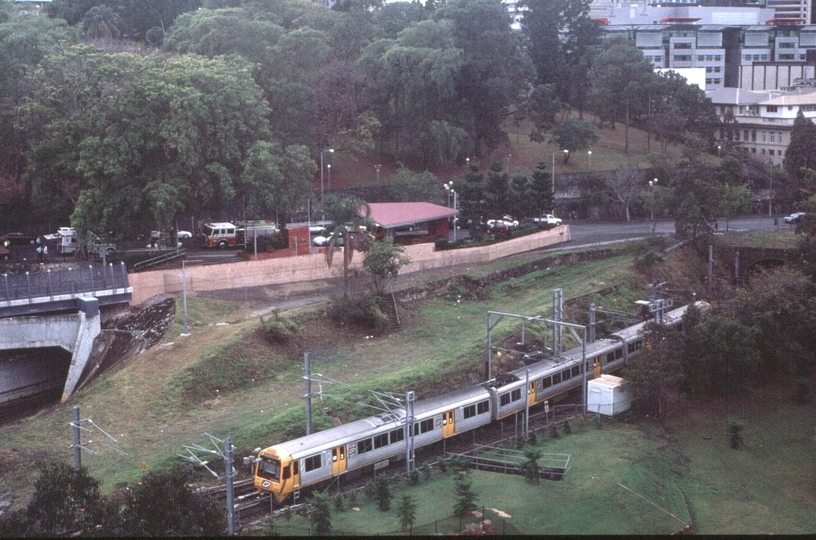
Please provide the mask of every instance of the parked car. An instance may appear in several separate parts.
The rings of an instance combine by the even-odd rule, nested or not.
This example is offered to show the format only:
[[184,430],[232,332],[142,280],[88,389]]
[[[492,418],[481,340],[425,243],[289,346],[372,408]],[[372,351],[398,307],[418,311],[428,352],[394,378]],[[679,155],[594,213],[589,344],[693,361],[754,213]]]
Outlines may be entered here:
[[545,224],[553,226],[562,225],[562,219],[549,214],[546,215],[538,218],[534,218],[531,220],[535,223]]
[[[314,246],[323,247],[327,245],[329,240],[332,237],[329,235],[327,236],[319,235],[313,238],[312,243]],[[343,237],[339,236],[335,242],[335,246],[342,246],[344,242]]]
[[35,237],[18,232],[9,232],[4,235],[0,237],[0,244],[4,244],[7,240],[10,244],[23,245],[28,244],[34,241]]
[[797,212],[783,218],[784,223],[793,224],[799,223],[803,219],[806,214],[805,212]]
[[193,235],[190,231],[180,230],[177,232],[178,239],[188,239],[193,237]]
[[493,229],[506,229],[518,227],[519,223],[518,221],[512,218],[512,216],[505,215],[501,219],[495,220],[491,219],[486,222],[488,228]]

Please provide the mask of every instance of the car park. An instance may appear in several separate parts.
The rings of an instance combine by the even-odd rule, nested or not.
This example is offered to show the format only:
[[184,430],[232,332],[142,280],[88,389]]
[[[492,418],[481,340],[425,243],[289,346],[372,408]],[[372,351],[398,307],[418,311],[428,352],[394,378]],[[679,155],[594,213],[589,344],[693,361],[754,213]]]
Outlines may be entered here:
[[28,244],[34,241],[36,237],[19,232],[9,232],[4,235],[0,237],[0,244],[4,244],[7,242],[13,245],[23,245]]
[[804,212],[797,212],[783,218],[784,223],[793,224],[799,223],[805,216],[807,214]]

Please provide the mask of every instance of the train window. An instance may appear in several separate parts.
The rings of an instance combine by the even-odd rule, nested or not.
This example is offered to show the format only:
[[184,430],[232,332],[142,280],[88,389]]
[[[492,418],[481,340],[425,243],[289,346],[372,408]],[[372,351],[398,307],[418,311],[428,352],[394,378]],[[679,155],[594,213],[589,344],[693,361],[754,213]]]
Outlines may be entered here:
[[500,406],[504,406],[509,404],[510,402],[510,393],[508,392],[500,395]]
[[632,354],[635,350],[635,343],[633,342],[631,343],[629,343],[627,347],[627,351]]
[[285,480],[291,477],[291,469],[290,467],[286,467],[283,471],[283,479]]
[[476,416],[476,405],[474,404],[470,405],[463,408],[463,413],[464,419],[467,419]]
[[304,460],[304,464],[305,472],[307,472],[321,468],[321,454],[317,454],[317,455],[309,457]]
[[420,433],[425,433],[433,430],[433,428],[434,424],[433,419],[426,419],[428,420],[423,420],[420,424]]
[[562,371],[562,380],[564,381],[568,380],[571,376],[571,370],[569,369]]
[[641,350],[643,346],[643,340],[639,340],[635,342],[636,351],[637,350]]
[[614,360],[614,352],[608,352],[606,356],[606,363],[610,363],[611,362]]
[[297,475],[299,474],[299,461],[294,461],[292,465],[293,472],[292,474],[296,476]]
[[552,375],[552,381],[553,385],[558,384],[561,382],[561,373],[556,373]]
[[383,447],[389,445],[389,437],[388,433],[383,433],[385,434],[378,435],[373,438],[374,447],[375,449]]
[[576,377],[580,375],[580,366],[576,366],[572,367],[572,377]]
[[371,451],[373,448],[372,439],[367,439],[363,440],[357,442],[357,449],[358,455]]
[[622,358],[623,356],[623,348],[621,347],[615,350],[615,358],[618,359]]
[[541,380],[542,384],[542,389],[545,389],[551,386],[552,384],[551,378],[550,377],[546,377]]
[[489,400],[485,400],[480,402],[477,405],[477,414],[481,415],[482,414],[489,412]]
[[399,428],[401,429],[392,430],[389,435],[390,437],[390,445],[400,441],[404,440],[404,428]]
[[280,462],[277,460],[266,458],[262,458],[258,468],[258,475],[264,478],[277,481],[279,479],[280,471]]
[[521,389],[516,389],[511,391],[511,400],[513,401],[517,401],[521,399]]

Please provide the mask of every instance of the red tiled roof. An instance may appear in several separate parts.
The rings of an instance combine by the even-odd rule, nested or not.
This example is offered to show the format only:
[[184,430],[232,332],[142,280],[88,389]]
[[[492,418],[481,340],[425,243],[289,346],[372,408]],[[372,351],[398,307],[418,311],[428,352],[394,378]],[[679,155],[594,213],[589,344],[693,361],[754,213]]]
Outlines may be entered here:
[[459,214],[459,211],[443,206],[425,202],[409,202],[405,203],[368,203],[371,210],[370,218],[376,223],[386,229],[423,223],[451,217]]

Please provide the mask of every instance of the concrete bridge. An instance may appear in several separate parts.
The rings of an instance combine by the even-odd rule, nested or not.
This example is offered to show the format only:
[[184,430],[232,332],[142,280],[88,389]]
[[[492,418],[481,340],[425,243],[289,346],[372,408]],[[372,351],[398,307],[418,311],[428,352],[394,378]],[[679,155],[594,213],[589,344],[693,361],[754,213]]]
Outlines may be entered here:
[[132,292],[125,267],[116,268],[112,266],[106,267],[61,270],[13,275],[4,274],[0,283],[0,351],[20,351],[58,347],[72,354],[64,384],[59,380],[66,372],[59,367],[59,361],[53,358],[21,354],[0,363],[0,405],[51,390],[56,383],[63,386],[62,401],[66,401],[77,388],[101,330],[100,306],[127,303],[131,300]]
[[722,261],[732,277],[733,285],[742,285],[749,273],[761,269],[766,269],[784,265],[790,261],[789,250],[780,248],[754,247],[735,247],[728,246],[716,248],[717,257]]

